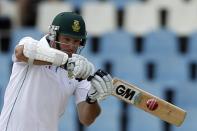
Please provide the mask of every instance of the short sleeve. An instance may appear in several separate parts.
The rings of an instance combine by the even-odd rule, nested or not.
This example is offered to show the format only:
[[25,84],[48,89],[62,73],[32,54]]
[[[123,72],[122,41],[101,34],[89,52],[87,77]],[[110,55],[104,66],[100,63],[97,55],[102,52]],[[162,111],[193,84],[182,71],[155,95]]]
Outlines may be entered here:
[[85,80],[84,80],[80,82],[78,82],[76,89],[74,93],[75,99],[75,103],[77,104],[81,102],[86,100],[86,97],[89,90],[91,86],[91,83],[89,81]]

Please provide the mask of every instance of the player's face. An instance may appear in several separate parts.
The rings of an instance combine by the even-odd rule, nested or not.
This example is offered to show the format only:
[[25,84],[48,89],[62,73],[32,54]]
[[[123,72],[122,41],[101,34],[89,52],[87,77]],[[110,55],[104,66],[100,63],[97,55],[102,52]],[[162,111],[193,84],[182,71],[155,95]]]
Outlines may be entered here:
[[75,39],[68,36],[63,35],[59,35],[58,38],[58,40],[60,43],[59,42],[61,51],[65,52],[66,53],[70,56],[72,56],[72,54],[77,52],[77,50],[80,46],[81,40],[79,39]]

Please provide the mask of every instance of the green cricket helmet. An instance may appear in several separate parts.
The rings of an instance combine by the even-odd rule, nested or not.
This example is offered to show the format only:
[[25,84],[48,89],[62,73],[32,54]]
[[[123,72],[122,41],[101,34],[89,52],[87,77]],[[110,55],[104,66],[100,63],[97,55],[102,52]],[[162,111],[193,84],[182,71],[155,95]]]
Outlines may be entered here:
[[49,33],[53,35],[57,38],[58,33],[59,34],[62,34],[68,36],[69,36],[76,39],[82,39],[81,46],[85,46],[86,38],[87,36],[85,24],[84,20],[81,15],[79,15],[73,12],[63,12],[55,16],[55,17],[49,29]]

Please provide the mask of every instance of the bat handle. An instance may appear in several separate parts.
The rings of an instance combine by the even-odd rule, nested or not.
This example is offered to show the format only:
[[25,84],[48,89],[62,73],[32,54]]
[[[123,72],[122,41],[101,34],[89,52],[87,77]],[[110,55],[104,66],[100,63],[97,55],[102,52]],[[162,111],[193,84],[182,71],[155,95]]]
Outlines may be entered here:
[[[103,77],[104,76],[108,74],[109,73],[107,73],[100,69],[99,69],[93,74],[95,75],[90,75],[87,79],[87,81],[91,81],[94,77],[96,75]],[[78,78],[75,79],[79,81],[83,80],[84,79]]]
[[[87,80],[87,81],[91,81],[94,76],[92,76],[92,75],[88,77]],[[74,78],[79,82],[83,80],[84,79],[80,78]]]
[[84,79],[81,78],[74,78],[79,82],[80,82]]
[[94,74],[94,75],[90,75],[87,79],[89,81],[93,80],[91,79],[94,78],[94,76],[97,75],[102,77],[108,74],[108,73],[100,69],[98,69]]
[[87,81],[91,81],[94,76],[92,75],[90,75],[87,79]]

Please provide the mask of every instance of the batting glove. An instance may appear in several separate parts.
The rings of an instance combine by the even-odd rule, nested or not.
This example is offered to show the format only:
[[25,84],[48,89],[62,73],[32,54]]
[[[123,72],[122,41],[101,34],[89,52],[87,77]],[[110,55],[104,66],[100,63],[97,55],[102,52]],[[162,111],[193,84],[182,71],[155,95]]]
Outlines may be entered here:
[[94,76],[89,77],[88,80],[90,80],[91,84],[91,87],[87,95],[86,101],[91,104],[96,102],[97,101],[101,101],[105,99],[106,99],[106,97],[110,96],[112,93],[114,87],[112,83],[112,79],[110,75],[106,72],[103,71],[99,69],[97,72],[95,72]]
[[90,62],[84,57],[80,55],[76,54],[73,54],[71,58],[68,59],[67,67],[69,75],[71,75],[76,78],[79,79],[84,80],[88,78],[88,77],[94,73],[94,65]]

